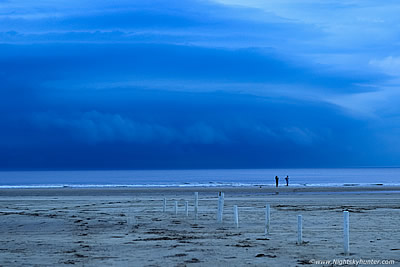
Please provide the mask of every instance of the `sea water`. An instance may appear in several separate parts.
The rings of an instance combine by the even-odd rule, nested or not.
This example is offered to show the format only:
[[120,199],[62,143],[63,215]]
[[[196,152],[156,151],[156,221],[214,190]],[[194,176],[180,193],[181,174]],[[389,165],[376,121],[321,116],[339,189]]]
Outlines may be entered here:
[[0,171],[0,188],[31,187],[145,187],[160,187],[177,186],[181,187],[190,186],[207,186],[211,187],[224,186],[275,186],[275,176],[280,177],[280,184],[285,185],[285,176],[289,175],[289,182],[291,186],[354,186],[385,185],[389,186],[400,185],[400,168],[327,168],[323,169],[231,169],[177,170],[95,170],[73,171]]

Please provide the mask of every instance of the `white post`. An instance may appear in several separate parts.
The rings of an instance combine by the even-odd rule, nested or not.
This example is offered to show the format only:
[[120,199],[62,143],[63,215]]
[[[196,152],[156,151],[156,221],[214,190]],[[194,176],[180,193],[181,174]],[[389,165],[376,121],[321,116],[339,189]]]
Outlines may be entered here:
[[198,194],[199,196],[198,192],[193,193],[195,194],[195,202],[194,200],[195,204],[194,210],[195,214],[195,220],[199,219],[198,218]]
[[239,228],[239,223],[238,210],[238,206],[236,205],[234,205],[234,221],[236,228]]
[[219,192],[218,195],[218,203],[217,218],[217,222],[220,223],[221,221],[220,217],[221,203],[221,192]]
[[175,201],[175,203],[174,210],[176,216],[178,213],[178,201]]
[[165,214],[166,210],[166,205],[167,201],[165,197],[163,200],[163,211]]
[[303,243],[302,238],[302,215],[298,215],[297,219],[298,225],[298,239],[297,244],[301,245]]
[[268,204],[266,205],[265,222],[265,235],[271,234],[270,233],[270,205]]
[[224,201],[224,194],[223,192],[219,192],[218,208],[217,221],[218,223],[222,223],[223,219],[223,215]]
[[186,216],[188,216],[188,212],[189,202],[187,201],[185,201],[185,212]]
[[128,211],[127,218],[127,224],[128,228],[132,228],[136,223],[136,219],[132,208],[131,207]]
[[348,211],[344,211],[343,214],[343,232],[344,240],[343,238],[344,248],[344,253],[345,255],[349,255],[349,213]]
[[131,214],[129,215],[128,213],[127,222],[128,227],[134,227],[132,226],[136,224],[135,222],[136,220],[135,215]]

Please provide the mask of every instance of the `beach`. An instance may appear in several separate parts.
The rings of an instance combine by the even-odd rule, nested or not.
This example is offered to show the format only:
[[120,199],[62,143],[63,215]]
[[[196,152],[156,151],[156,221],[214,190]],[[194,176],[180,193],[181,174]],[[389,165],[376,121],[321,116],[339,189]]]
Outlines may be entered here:
[[[0,266],[49,266],[64,265],[87,266],[336,266],[344,265],[342,260],[369,260],[384,261],[367,266],[381,266],[385,263],[400,266],[400,187],[372,186],[364,187],[345,186],[339,187],[232,187],[209,188],[204,187],[132,188],[76,188],[0,189]],[[350,256],[343,255],[343,211],[350,211]],[[223,223],[217,223],[218,191],[225,192]],[[297,215],[303,215],[303,244],[297,244]],[[271,207],[270,234],[264,235],[266,203]],[[199,212],[197,221],[194,215],[194,192],[199,192]],[[239,229],[233,224],[233,205],[239,206]],[[189,201],[189,214],[187,217],[184,210],[185,201]],[[167,211],[163,212],[163,198],[167,198]],[[178,215],[174,211],[174,202],[178,200]],[[349,261],[347,266],[357,266]]]

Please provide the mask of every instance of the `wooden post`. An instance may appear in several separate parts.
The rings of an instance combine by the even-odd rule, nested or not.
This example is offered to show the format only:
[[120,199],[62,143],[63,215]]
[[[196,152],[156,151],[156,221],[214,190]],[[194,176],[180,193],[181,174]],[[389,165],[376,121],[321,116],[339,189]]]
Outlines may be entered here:
[[218,223],[222,223],[223,219],[223,215],[224,201],[224,194],[223,192],[219,192],[218,207],[217,221]]
[[185,201],[185,213],[187,217],[189,214],[188,212],[189,208],[188,210],[189,204],[189,202],[187,201]]
[[265,235],[271,234],[270,233],[270,205],[268,204],[266,205],[265,222]]
[[163,200],[163,211],[165,214],[166,210],[166,205],[167,201],[165,197]]
[[178,213],[178,201],[175,201],[175,203],[174,210],[176,216]]
[[236,205],[234,205],[234,221],[236,228],[239,228],[239,221],[238,210],[238,206]]
[[298,239],[297,244],[300,245],[303,243],[302,238],[302,215],[298,215],[297,219],[298,225],[297,229],[298,233]]
[[195,216],[195,220],[199,219],[198,218],[198,197],[199,193],[197,192],[194,193],[195,197],[195,202],[194,200],[195,204],[194,210]]
[[343,238],[344,248],[344,253],[345,255],[349,255],[350,251],[349,246],[349,213],[348,211],[344,211],[343,214],[343,234],[344,240]]

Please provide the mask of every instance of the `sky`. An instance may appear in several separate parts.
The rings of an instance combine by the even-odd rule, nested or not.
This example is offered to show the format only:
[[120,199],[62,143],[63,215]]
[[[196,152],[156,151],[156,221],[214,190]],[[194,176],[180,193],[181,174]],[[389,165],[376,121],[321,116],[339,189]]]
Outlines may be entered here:
[[400,3],[396,0],[379,1],[283,0],[220,0],[210,1],[182,0],[52,1],[0,0],[0,169],[180,169],[203,168],[282,168],[400,166],[400,19]]

